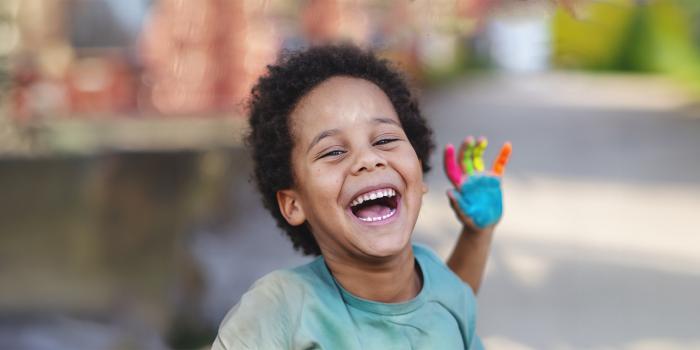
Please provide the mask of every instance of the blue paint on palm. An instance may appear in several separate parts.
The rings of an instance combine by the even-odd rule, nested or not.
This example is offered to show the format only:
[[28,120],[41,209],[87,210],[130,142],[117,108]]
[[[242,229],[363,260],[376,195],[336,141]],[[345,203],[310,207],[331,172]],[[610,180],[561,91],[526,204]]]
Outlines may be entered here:
[[502,199],[501,182],[499,177],[487,175],[474,175],[469,177],[467,181],[463,183],[459,191],[454,191],[455,196],[462,212],[471,218],[477,227],[482,228],[492,225],[498,222],[502,215]]

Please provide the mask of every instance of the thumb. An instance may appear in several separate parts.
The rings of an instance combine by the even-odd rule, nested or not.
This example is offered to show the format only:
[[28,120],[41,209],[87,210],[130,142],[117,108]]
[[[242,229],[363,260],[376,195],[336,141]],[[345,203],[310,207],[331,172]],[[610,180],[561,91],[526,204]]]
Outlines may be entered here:
[[450,205],[453,210],[458,217],[459,220],[464,224],[469,225],[473,225],[473,220],[467,214],[464,210],[463,205],[459,205],[461,201],[457,198],[456,190],[451,189],[447,191],[447,195],[449,199]]

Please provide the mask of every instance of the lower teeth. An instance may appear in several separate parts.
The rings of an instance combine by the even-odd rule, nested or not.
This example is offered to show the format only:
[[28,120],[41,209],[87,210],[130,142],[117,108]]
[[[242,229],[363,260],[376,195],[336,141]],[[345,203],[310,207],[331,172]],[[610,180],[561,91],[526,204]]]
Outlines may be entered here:
[[390,217],[394,214],[396,210],[395,209],[391,209],[390,213],[380,217],[369,217],[365,218],[357,217],[361,220],[367,222],[371,222],[375,221],[384,220]]

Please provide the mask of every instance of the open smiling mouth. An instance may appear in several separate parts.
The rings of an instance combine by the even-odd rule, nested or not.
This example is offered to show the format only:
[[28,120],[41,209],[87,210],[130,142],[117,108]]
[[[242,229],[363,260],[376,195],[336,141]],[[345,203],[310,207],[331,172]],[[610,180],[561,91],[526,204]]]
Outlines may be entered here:
[[368,192],[358,196],[351,202],[350,207],[352,214],[360,220],[366,222],[371,222],[387,220],[395,215],[397,211],[398,201],[398,197],[396,191],[390,188],[385,188]]

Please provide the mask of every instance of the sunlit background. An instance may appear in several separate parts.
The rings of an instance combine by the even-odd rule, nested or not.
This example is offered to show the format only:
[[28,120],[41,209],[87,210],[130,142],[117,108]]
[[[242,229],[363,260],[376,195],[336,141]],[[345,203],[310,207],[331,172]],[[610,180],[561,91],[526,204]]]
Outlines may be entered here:
[[[245,99],[254,81],[281,52],[330,41],[350,40],[398,63],[419,92],[439,145],[460,142],[466,134],[487,135],[493,148],[510,139],[515,148],[505,179],[505,216],[498,229],[479,301],[479,331],[488,349],[700,349],[700,25],[699,0],[536,1],[532,0],[296,0],[1,0],[0,9],[0,349],[208,349],[223,316],[256,279],[274,269],[295,266],[309,260],[297,254],[262,207],[249,179],[251,164],[240,140],[246,125]],[[437,154],[414,239],[430,245],[444,258],[450,253],[460,229],[444,195],[449,183],[441,173]]]

